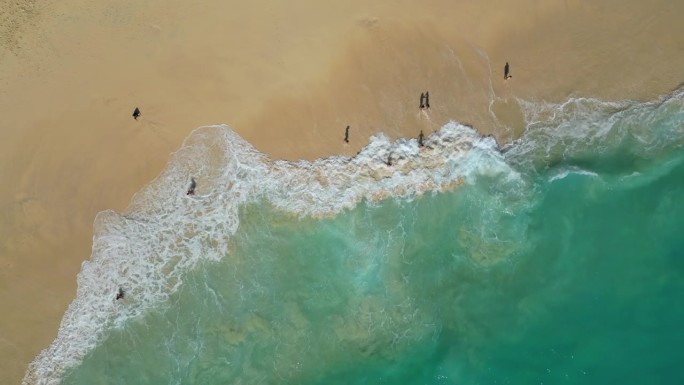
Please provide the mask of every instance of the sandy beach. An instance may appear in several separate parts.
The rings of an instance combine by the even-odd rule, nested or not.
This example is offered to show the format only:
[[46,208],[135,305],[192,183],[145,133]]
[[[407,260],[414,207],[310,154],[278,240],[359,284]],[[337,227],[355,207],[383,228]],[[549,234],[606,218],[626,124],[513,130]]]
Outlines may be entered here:
[[[0,306],[5,316],[0,319],[0,384],[19,384],[29,362],[55,338],[63,312],[74,297],[80,264],[90,256],[93,218],[104,209],[124,211],[132,195],[160,173],[169,156],[196,126],[225,123],[270,157],[291,160],[355,154],[373,134],[382,132],[392,137],[417,137],[422,129],[427,135],[451,119],[472,125],[482,133],[493,134],[500,143],[514,139],[525,127],[517,100],[558,102],[572,96],[613,100],[657,98],[680,86],[683,80],[684,44],[679,25],[684,5],[667,2],[553,0],[484,1],[478,2],[436,0],[417,3],[401,1],[275,2],[206,1],[196,5],[176,0],[36,1],[20,0],[0,4],[0,211]],[[429,90],[431,109],[422,112],[418,107],[420,93]],[[509,61],[513,78],[503,81],[503,67]],[[343,142],[344,128],[350,125],[350,143]],[[130,116],[136,106],[143,114],[137,121]]]

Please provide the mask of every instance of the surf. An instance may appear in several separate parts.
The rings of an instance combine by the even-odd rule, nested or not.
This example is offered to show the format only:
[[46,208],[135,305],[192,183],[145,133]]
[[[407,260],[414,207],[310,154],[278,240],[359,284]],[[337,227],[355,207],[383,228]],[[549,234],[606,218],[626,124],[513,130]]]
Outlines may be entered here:
[[[332,223],[339,219],[357,225],[370,215],[378,223],[385,223],[382,217],[394,218],[401,226],[388,228],[388,233],[355,245],[362,248],[377,243],[387,260],[406,255],[406,228],[416,225],[393,212],[430,212],[455,229],[447,259],[464,271],[491,271],[530,252],[527,236],[534,222],[530,217],[552,185],[565,183],[569,178],[624,177],[638,171],[650,175],[654,165],[670,155],[677,159],[684,139],[682,92],[677,92],[658,101],[645,103],[627,102],[611,103],[590,99],[573,99],[558,105],[522,102],[528,127],[520,139],[500,149],[493,138],[480,136],[474,129],[452,121],[427,137],[422,148],[415,139],[390,140],[383,135],[376,136],[354,157],[332,157],[311,162],[290,162],[269,159],[225,125],[203,127],[194,131],[172,157],[163,173],[134,196],[129,207],[121,214],[110,211],[99,213],[94,223],[93,254],[79,272],[77,296],[67,310],[55,341],[32,362],[23,383],[59,383],[66,373],[79,366],[85,357],[109,338],[177,301],[190,276],[198,284],[197,272],[213,264],[247,261],[256,246],[244,232],[246,227],[255,232],[281,222],[297,229],[300,223]],[[388,278],[377,271],[383,259],[358,262],[366,268],[348,277],[359,287]],[[439,322],[433,322],[431,327],[421,328],[404,341],[416,341],[441,335]],[[460,207],[461,212],[444,211],[460,218],[458,224],[447,216],[440,216],[438,207]],[[389,318],[400,325],[410,313],[400,311]],[[191,196],[186,194],[190,177],[197,180],[196,193]],[[369,317],[380,312],[377,303],[366,308]],[[123,301],[114,300],[119,287],[127,292]],[[266,320],[253,319],[248,322],[258,329]],[[383,345],[394,340],[381,333]],[[645,184],[669,174],[663,171]],[[403,275],[392,275],[403,283]],[[255,222],[254,216],[269,219]],[[237,295],[241,292],[238,286],[232,288]],[[439,269],[435,264],[424,270]]]
[[[126,211],[121,214],[111,211],[101,212],[95,219],[92,258],[84,263],[78,277],[77,296],[65,314],[56,340],[31,364],[25,383],[59,378],[66,369],[75,365],[102,339],[105,330],[121,327],[156,305],[164,302],[181,287],[185,273],[201,261],[217,261],[228,253],[231,237],[240,226],[239,208],[250,202],[266,199],[275,207],[296,216],[330,216],[353,207],[362,201],[376,202],[391,197],[409,200],[426,192],[452,189],[485,170],[491,174],[513,173],[506,178],[516,179],[515,173],[503,162],[493,139],[480,137],[473,129],[456,123],[449,123],[436,133],[426,138],[424,148],[420,148],[415,139],[402,139],[392,142],[382,135],[371,138],[369,145],[353,158],[333,157],[312,162],[273,161],[255,149],[226,126],[208,126],[195,130],[171,159],[161,175],[135,195]],[[189,196],[185,193],[191,176],[199,181],[195,195]],[[126,301],[115,301],[114,296],[120,287],[126,291]],[[388,157],[393,158],[391,167],[385,162]]]

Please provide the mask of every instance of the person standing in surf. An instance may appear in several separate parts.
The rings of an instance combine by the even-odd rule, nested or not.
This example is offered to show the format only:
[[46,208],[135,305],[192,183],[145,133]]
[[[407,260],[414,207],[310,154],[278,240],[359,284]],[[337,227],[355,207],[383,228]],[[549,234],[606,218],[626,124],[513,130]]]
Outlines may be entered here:
[[115,300],[119,300],[124,299],[125,295],[125,293],[122,287],[119,287],[116,296]]
[[196,181],[194,177],[191,177],[190,187],[188,189],[186,195],[190,196],[195,194],[195,190],[197,185]]

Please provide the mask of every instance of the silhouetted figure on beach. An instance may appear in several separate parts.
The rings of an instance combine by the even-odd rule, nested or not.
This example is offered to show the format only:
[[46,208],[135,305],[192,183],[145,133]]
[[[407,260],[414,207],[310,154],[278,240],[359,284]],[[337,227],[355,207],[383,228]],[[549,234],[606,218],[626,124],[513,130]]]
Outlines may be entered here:
[[345,130],[345,136],[344,141],[347,143],[349,143],[349,132],[350,126],[347,126]]
[[509,64],[507,61],[504,68],[504,79],[506,80],[512,77],[513,76],[509,74],[510,71]]
[[420,98],[420,109],[423,109],[425,106],[424,102],[425,94],[423,93],[421,93]]
[[141,112],[139,108],[137,107],[136,107],[132,115],[136,121],[141,115]]
[[421,129],[419,136],[419,147],[423,147],[423,143],[424,135],[422,130]]
[[429,109],[430,108],[429,97],[429,92],[425,92],[425,108]]
[[191,181],[190,186],[187,192],[187,195],[194,195],[195,193],[196,185],[196,181],[193,176],[193,178],[191,178]]
[[388,156],[386,163],[386,165],[391,167],[392,165],[392,155],[391,152]]
[[120,287],[119,287],[115,300],[125,299],[124,298],[125,294],[123,289]]

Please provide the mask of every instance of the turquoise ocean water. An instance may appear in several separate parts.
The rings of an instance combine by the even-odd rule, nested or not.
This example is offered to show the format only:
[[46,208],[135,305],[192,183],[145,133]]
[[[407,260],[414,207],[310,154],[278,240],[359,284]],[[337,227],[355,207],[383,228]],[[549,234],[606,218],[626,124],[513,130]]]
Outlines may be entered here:
[[[392,142],[378,137],[354,159],[334,158],[312,163],[276,162],[266,159],[224,126],[198,129],[173,158],[164,174],[138,194],[126,214],[102,213],[96,222],[93,258],[79,275],[79,295],[66,314],[57,340],[34,361],[25,381],[72,384],[684,384],[684,95],[676,93],[650,103],[610,103],[588,99],[574,99],[562,104],[524,104],[528,129],[520,140],[499,150],[491,138],[482,138],[468,128],[451,122],[426,140],[427,148],[419,149],[414,139]],[[192,198],[183,194],[190,174],[198,177],[198,194]],[[390,152],[398,159],[391,168],[380,161]],[[112,299],[119,286],[127,291],[124,301]]]

